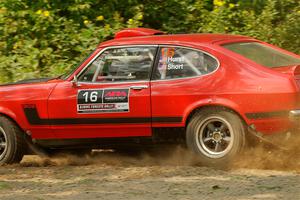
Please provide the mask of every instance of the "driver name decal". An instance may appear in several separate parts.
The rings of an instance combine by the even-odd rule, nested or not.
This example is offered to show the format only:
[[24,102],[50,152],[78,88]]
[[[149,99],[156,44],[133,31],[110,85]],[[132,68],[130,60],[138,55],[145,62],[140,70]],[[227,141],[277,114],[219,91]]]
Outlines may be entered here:
[[80,90],[78,91],[77,100],[77,112],[80,113],[97,113],[120,112],[129,112],[129,89],[97,89],[93,90]]

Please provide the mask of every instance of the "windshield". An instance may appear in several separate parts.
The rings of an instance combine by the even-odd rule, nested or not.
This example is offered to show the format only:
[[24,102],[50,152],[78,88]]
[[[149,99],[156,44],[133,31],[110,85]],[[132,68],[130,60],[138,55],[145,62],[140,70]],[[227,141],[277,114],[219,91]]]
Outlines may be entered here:
[[96,50],[93,50],[92,52],[88,54],[88,56],[83,59],[79,64],[75,64],[71,66],[70,70],[69,70],[65,73],[59,76],[59,78],[64,79],[70,78],[68,77],[71,76],[76,70],[80,65],[81,67],[81,64],[85,62]]
[[284,66],[299,65],[300,63],[300,59],[291,55],[287,54],[269,46],[256,42],[242,42],[238,43],[234,43],[222,45],[225,48],[241,55],[261,65],[271,68],[279,67]]

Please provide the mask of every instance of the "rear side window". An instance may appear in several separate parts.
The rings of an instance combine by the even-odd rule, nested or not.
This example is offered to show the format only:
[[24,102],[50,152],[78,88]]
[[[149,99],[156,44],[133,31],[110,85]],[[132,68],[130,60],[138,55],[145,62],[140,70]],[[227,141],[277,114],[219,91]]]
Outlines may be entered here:
[[299,65],[300,63],[300,59],[280,51],[276,49],[261,43],[255,42],[241,42],[239,43],[235,43],[227,44],[223,45],[223,47],[234,52],[239,54],[253,61],[258,64],[271,68],[276,67],[295,65]]
[[203,75],[210,73],[216,70],[218,66],[217,60],[207,54],[203,52],[185,48],[177,47],[162,47],[159,51],[159,61],[154,71],[152,80],[159,80],[180,78],[191,77]]

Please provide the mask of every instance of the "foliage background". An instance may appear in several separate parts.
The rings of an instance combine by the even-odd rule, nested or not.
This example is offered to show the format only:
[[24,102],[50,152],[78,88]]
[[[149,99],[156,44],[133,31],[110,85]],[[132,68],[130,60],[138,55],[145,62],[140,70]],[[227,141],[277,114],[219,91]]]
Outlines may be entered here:
[[56,76],[70,70],[71,66],[79,62],[100,42],[111,38],[115,32],[125,27],[148,27],[162,30],[169,33],[187,33],[196,32],[227,33],[248,35],[269,42],[297,53],[300,53],[300,1],[296,0],[70,0],[66,1],[56,0],[0,0],[0,82],[6,82],[19,80],[27,78]]

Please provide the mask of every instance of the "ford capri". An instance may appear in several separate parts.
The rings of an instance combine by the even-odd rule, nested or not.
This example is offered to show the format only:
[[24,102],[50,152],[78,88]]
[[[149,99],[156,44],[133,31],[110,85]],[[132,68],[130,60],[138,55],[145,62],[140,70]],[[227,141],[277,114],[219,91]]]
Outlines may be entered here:
[[114,39],[102,43],[81,63],[72,72],[58,77],[27,80],[0,85],[0,165],[20,162],[31,146],[48,151],[59,149],[87,149],[116,148],[123,145],[136,144],[184,143],[191,152],[196,155],[203,164],[211,166],[224,166],[240,155],[252,135],[262,138],[295,130],[299,124],[298,119],[300,115],[300,56],[272,45],[250,37],[224,34],[179,34],[169,35],[157,30],[142,28],[128,28],[116,33]]

